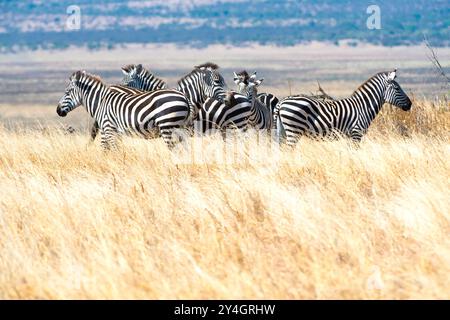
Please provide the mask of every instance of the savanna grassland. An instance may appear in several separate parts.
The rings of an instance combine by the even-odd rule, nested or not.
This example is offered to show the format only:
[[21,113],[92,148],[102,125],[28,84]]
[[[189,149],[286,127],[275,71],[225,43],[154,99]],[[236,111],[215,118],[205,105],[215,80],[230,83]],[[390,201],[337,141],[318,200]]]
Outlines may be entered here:
[[[256,144],[256,137],[251,134],[241,140],[239,148],[230,148],[217,136],[202,141],[209,151],[202,156],[209,161],[190,163],[186,161],[195,153],[188,147],[169,151],[160,139],[147,140],[127,137],[117,151],[103,152],[97,142],[89,144],[87,134],[80,131],[71,134],[63,130],[45,126],[40,129],[23,127],[0,129],[0,298],[56,298],[183,298],[188,299],[211,298],[278,298],[282,299],[327,298],[450,299],[450,293],[450,133],[450,112],[448,100],[416,100],[409,114],[386,106],[358,148],[344,139],[337,141],[313,141],[305,138],[293,149],[283,148],[279,151],[264,137]],[[233,162],[214,161],[214,150],[232,149]]]

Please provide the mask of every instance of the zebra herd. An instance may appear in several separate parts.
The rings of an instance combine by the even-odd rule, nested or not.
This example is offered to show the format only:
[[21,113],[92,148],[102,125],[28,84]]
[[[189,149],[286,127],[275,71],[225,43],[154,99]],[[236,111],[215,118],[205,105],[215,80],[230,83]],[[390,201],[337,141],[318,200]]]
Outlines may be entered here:
[[339,100],[318,98],[304,95],[288,96],[281,100],[269,93],[258,93],[258,89],[263,81],[245,71],[234,73],[234,80],[238,90],[228,91],[224,78],[218,71],[219,67],[213,63],[206,63],[196,67],[177,82],[176,88],[169,89],[166,83],[140,65],[129,65],[122,68],[124,76],[121,85],[107,85],[98,77],[83,71],[77,71],[70,77],[68,86],[57,107],[57,114],[63,117],[78,106],[83,105],[94,120],[90,136],[94,140],[100,129],[102,147],[107,148],[115,147],[118,136],[130,132],[147,138],[155,129],[170,148],[180,139],[175,130],[187,129],[197,134],[205,134],[218,130],[222,132],[228,129],[246,130],[252,127],[258,130],[275,130],[277,137],[285,137],[288,145],[295,145],[301,136],[323,137],[332,136],[337,133],[347,136],[355,141],[360,141],[385,102],[407,111],[411,108],[411,101],[395,80],[397,71],[380,72],[366,81],[348,98]]

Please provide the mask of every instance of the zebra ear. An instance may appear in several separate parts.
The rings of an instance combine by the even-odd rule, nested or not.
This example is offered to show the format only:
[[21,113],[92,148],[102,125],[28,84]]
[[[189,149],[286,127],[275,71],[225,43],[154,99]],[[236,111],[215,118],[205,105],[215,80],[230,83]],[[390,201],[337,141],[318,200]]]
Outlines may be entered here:
[[124,75],[128,75],[129,74],[129,70],[125,67],[122,67],[121,70],[123,74]]
[[135,71],[136,69],[136,73],[141,73],[141,72],[143,68],[142,64],[139,64],[137,65]]
[[263,78],[259,80],[257,80],[255,81],[255,85],[258,86],[263,82],[264,78]]
[[71,78],[72,83],[76,84],[80,79],[83,74],[86,74],[86,71],[83,70],[82,72],[81,70],[76,72],[75,72]]
[[256,72],[254,72],[250,77],[251,81],[252,80],[256,79]]
[[235,84],[239,85],[241,81],[239,77],[236,73],[237,72],[233,72],[234,80]]
[[388,76],[388,80],[392,81],[393,80],[396,78],[396,73],[397,69],[393,69],[395,70],[391,72],[389,72]]

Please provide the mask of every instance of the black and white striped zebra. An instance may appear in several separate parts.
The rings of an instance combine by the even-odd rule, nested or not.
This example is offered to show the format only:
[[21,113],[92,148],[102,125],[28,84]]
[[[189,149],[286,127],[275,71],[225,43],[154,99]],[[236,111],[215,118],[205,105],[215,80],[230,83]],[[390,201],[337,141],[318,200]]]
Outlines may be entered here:
[[[134,65],[136,64],[132,64],[122,67],[122,70],[124,77],[121,85],[114,85],[110,86],[110,89],[117,92],[132,94],[136,94],[141,93],[144,91],[152,91],[167,88],[167,84],[163,80],[158,78],[152,73],[148,69],[143,68],[142,64]],[[99,130],[99,125],[95,120],[90,130],[91,141],[95,140]]]
[[261,101],[271,112],[271,114],[273,114],[278,103],[279,103],[279,99],[274,95],[270,93],[260,93],[257,95],[257,99]]
[[[256,98],[260,101],[270,109],[272,114],[273,114],[276,107],[279,102],[279,99],[274,95],[270,93],[258,93]],[[234,81],[238,86],[238,91],[242,93],[244,89],[245,91],[246,84],[245,84],[247,80],[248,83],[249,74],[245,70],[239,73],[234,72]]]
[[84,105],[89,113],[99,125],[102,136],[102,146],[109,148],[115,146],[117,136],[124,133],[136,134],[144,137],[150,134],[154,129],[158,130],[160,135],[170,148],[174,145],[173,137],[174,131],[184,126],[189,116],[189,104],[184,94],[178,91],[165,89],[134,94],[130,94],[126,92],[119,92],[104,84],[101,79],[82,71],[78,71],[70,77],[69,84],[57,107],[57,115],[63,117],[80,105]]
[[214,98],[219,101],[223,102],[226,92],[226,84],[224,79],[218,71],[219,67],[215,64],[210,62],[197,66],[193,70],[178,81],[177,90],[183,92],[190,103],[191,111],[191,120],[197,119],[198,112],[201,108],[204,102],[209,98]]
[[[123,86],[119,85],[113,85],[109,88],[113,91],[121,93],[130,94],[137,94],[143,92],[140,90]],[[90,137],[91,141],[94,141],[97,135],[100,128],[98,123],[94,118],[94,121],[91,127],[90,132]]]
[[216,132],[221,132],[223,135],[228,129],[245,131],[248,127],[252,109],[251,101],[249,100],[247,96],[234,92],[227,92],[223,102],[213,98],[208,98],[200,109],[197,119],[194,123],[194,128],[196,133],[205,134],[212,134]]
[[338,100],[325,100],[302,96],[292,96],[282,99],[278,106],[278,120],[277,127],[279,136],[284,130],[289,145],[294,145],[302,135],[317,137],[323,137],[338,133],[348,136],[355,141],[359,142],[382,107],[384,103],[389,103],[406,111],[410,110],[412,104],[409,98],[394,79],[396,78],[396,70],[389,72],[382,72],[375,75],[362,84],[349,98]]
[[234,82],[238,85],[238,89],[240,93],[246,95],[252,103],[252,107],[251,114],[249,118],[249,125],[257,129],[271,129],[272,125],[272,106],[265,103],[271,100],[262,101],[258,96],[257,89],[264,79],[256,80],[256,72],[250,76],[245,70],[238,73],[234,72]]
[[[238,129],[246,128],[248,116],[250,115],[250,103],[246,96],[228,93],[224,100],[218,100],[217,98],[211,97],[207,98],[198,110],[199,114],[194,128],[196,133],[209,134],[218,130],[222,131],[229,128]],[[123,80],[122,84],[126,86],[132,86],[135,88],[144,90],[143,84],[150,82],[151,73],[137,72],[128,72],[128,74]],[[218,68],[214,65],[206,64],[205,65],[197,66],[196,69],[201,69],[205,70],[209,68],[214,71]]]
[[223,131],[227,129],[240,129],[243,131],[250,127],[258,129],[270,129],[272,116],[269,108],[256,98],[257,94],[257,87],[262,83],[263,79],[257,80],[256,75],[250,76],[245,72],[239,73],[242,79],[236,82],[241,93],[232,92],[228,92],[223,103],[213,98],[209,98],[204,104],[199,112],[198,122],[196,122],[196,131],[201,133],[212,132],[216,130]]

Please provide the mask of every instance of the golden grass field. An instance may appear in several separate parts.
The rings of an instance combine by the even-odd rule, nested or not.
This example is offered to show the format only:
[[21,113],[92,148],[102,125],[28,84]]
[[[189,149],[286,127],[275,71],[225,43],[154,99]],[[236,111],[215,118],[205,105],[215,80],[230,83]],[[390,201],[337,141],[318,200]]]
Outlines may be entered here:
[[[254,136],[247,137],[242,148],[235,149],[236,163],[177,163],[175,155],[189,155],[189,150],[178,148],[171,153],[160,139],[148,140],[127,137],[117,151],[103,153],[98,142],[89,145],[87,133],[66,134],[63,130],[0,129],[0,299],[128,298],[147,299],[232,299],[251,298],[272,299],[412,299],[450,299],[450,110],[448,101],[429,101],[415,101],[410,113],[385,107],[357,149],[347,141],[316,141],[302,139],[295,149],[281,148],[281,154],[267,152],[268,142],[262,141],[256,146]],[[214,151],[226,147],[221,138],[211,137],[206,145]]]

